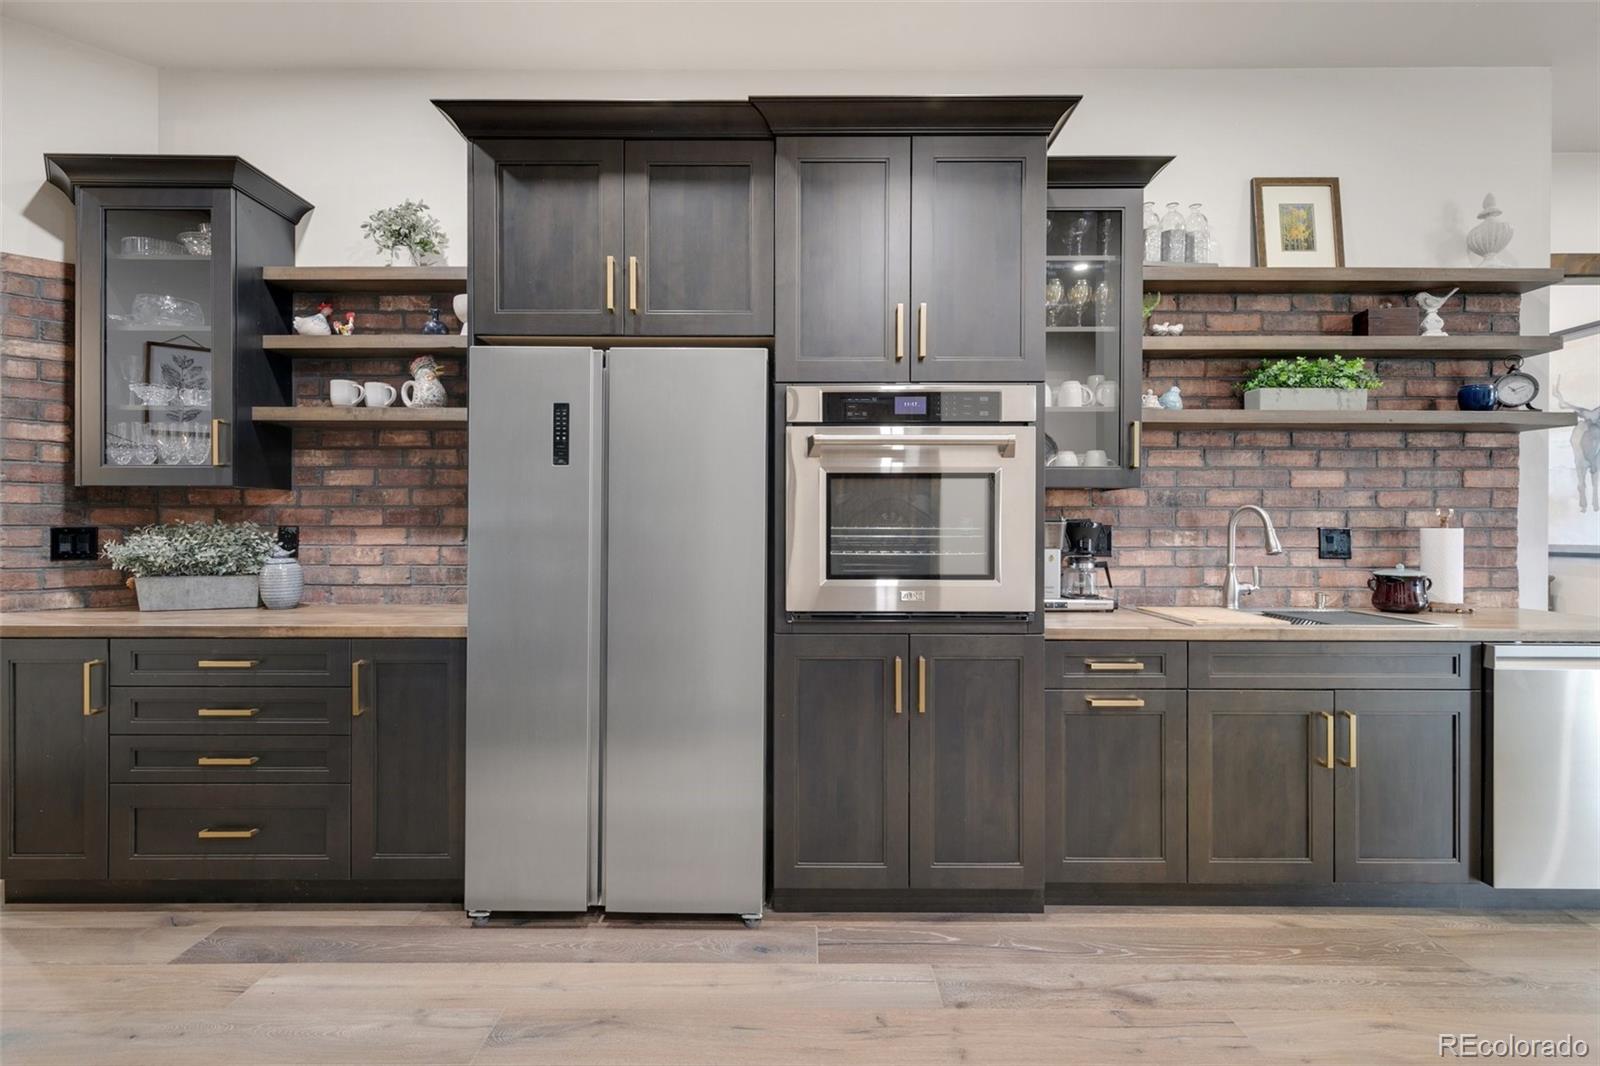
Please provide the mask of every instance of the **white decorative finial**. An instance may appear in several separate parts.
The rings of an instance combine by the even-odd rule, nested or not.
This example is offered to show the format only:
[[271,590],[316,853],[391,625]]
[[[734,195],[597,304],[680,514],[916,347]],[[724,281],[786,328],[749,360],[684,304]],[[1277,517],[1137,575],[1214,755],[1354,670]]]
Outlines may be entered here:
[[1470,230],[1466,239],[1467,249],[1481,258],[1477,266],[1491,267],[1504,265],[1498,255],[1509,244],[1514,232],[1512,226],[1498,219],[1502,212],[1498,209],[1494,195],[1490,193],[1483,198],[1483,209],[1477,216],[1479,224]]

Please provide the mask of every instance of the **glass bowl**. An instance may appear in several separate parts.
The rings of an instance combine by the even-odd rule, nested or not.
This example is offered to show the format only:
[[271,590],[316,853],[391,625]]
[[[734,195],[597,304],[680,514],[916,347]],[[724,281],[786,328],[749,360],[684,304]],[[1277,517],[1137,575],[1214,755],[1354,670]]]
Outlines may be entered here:
[[148,236],[126,236],[120,240],[120,251],[123,256],[135,257],[178,256],[186,254],[186,246],[174,241]]
[[132,315],[135,326],[146,328],[199,328],[205,325],[204,310],[198,302],[166,294],[141,293],[134,297],[131,307]]
[[178,238],[184,250],[195,256],[210,256],[212,252],[212,239],[210,223],[201,223],[196,230],[180,232]]

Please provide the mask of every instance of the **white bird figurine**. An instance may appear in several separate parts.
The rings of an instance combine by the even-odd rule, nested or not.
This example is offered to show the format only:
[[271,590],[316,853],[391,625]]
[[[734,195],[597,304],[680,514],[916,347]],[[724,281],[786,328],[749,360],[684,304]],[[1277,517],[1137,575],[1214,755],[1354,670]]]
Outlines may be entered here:
[[1448,335],[1443,328],[1444,323],[1439,314],[1440,308],[1460,289],[1454,288],[1442,297],[1437,297],[1425,292],[1418,293],[1415,298],[1416,303],[1426,312],[1421,323],[1423,330],[1421,337],[1444,337]]
[[330,336],[333,331],[327,316],[333,311],[332,305],[325,302],[319,304],[317,314],[305,316],[295,316],[292,321],[293,332],[298,335],[313,336]]

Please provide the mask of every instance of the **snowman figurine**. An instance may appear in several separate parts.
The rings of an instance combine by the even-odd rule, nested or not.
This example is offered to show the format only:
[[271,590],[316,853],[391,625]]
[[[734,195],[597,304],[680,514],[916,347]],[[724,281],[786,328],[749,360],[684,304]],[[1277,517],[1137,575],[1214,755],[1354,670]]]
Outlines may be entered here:
[[406,382],[401,387],[401,398],[407,407],[429,408],[445,406],[445,390],[438,376],[438,363],[432,356],[424,355],[413,360],[408,367],[414,379]]

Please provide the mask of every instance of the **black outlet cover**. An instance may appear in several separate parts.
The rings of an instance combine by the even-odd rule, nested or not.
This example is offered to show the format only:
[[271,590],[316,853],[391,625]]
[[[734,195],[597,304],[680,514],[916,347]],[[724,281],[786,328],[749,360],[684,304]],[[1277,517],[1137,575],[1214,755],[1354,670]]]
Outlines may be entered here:
[[298,556],[299,536],[299,529],[297,525],[289,526],[279,525],[277,529],[276,542],[292,556]]
[[88,526],[84,527],[51,527],[49,544],[50,550],[49,558],[53,561],[91,561],[97,559],[99,554],[98,527]]
[[1318,528],[1319,538],[1318,553],[1320,559],[1350,560],[1352,556],[1351,530],[1347,528]]

